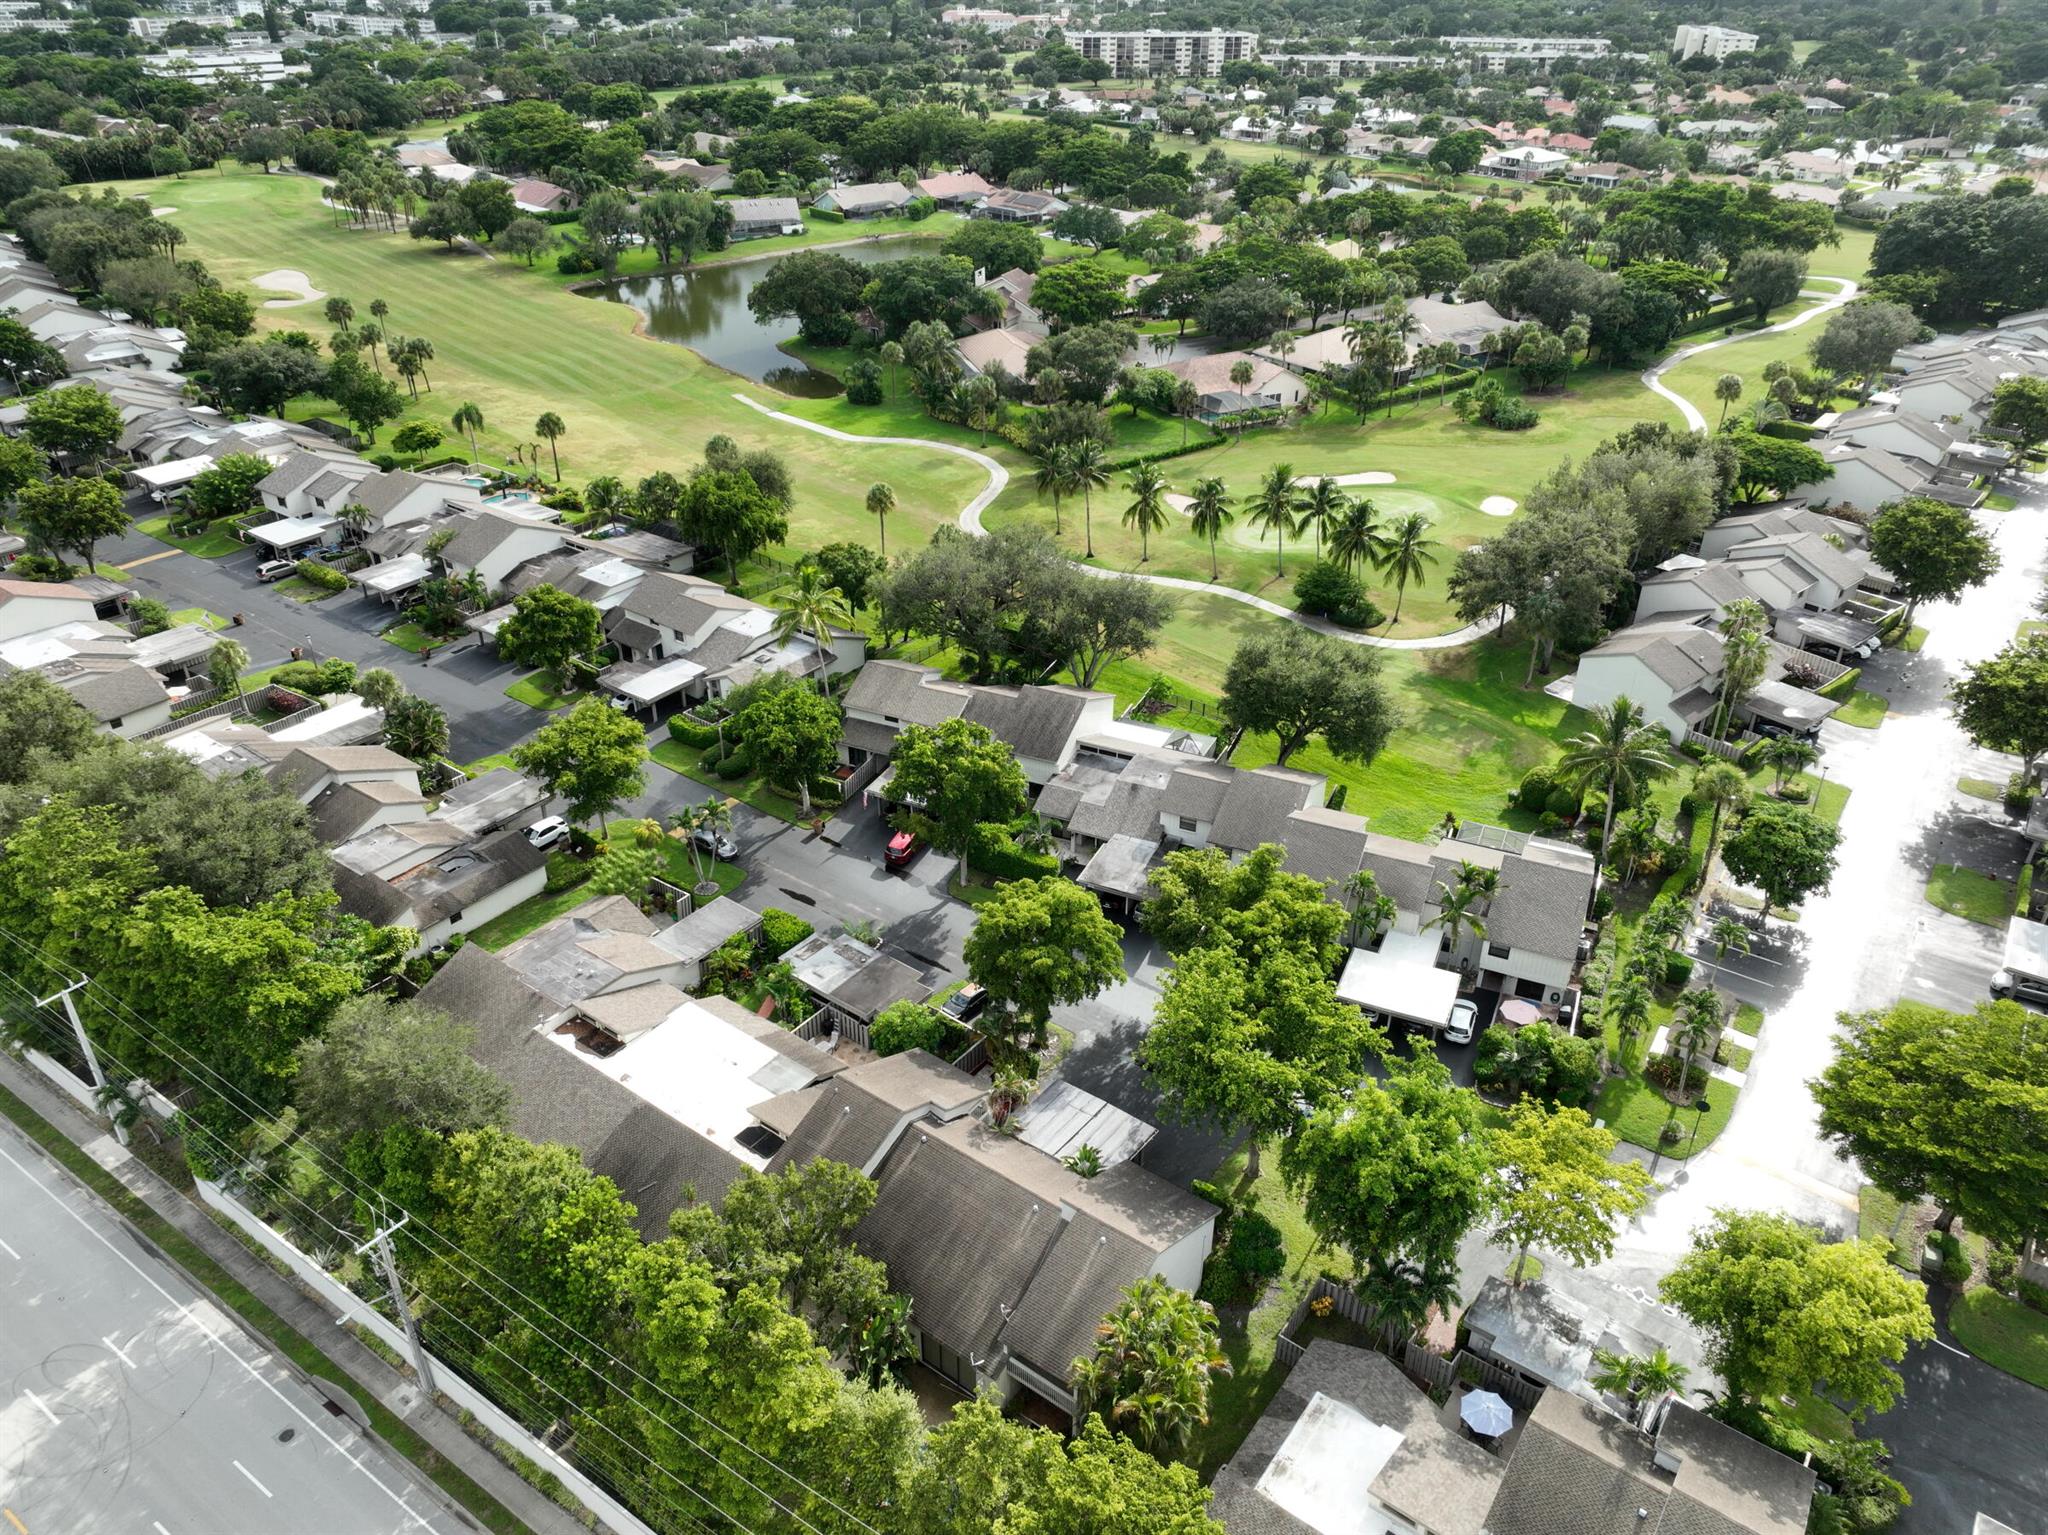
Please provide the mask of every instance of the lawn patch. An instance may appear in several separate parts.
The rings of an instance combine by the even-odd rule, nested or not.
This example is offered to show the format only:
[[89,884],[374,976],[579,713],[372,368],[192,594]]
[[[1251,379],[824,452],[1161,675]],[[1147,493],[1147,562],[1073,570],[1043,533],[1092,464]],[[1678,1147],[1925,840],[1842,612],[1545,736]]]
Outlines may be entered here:
[[1883,695],[1859,688],[1852,691],[1851,695],[1833,717],[1842,723],[1861,729],[1873,729],[1880,725],[1889,709],[1889,700]]
[[239,552],[246,546],[229,531],[216,524],[197,534],[173,534],[170,530],[171,516],[164,515],[140,521],[136,525],[137,531],[198,558],[217,559]]
[[1921,651],[1929,632],[1924,626],[1914,625],[1902,638],[1895,636],[1891,643],[1910,653]]
[[2048,1389],[2048,1316],[1988,1288],[1977,1288],[1956,1299],[1950,1307],[1948,1325],[1959,1343],[1984,1362],[2043,1389]]
[[434,634],[412,621],[403,621],[384,630],[380,636],[383,640],[411,653],[418,654],[453,642],[449,637]]
[[1753,1004],[1745,1002],[1740,1005],[1733,1019],[1732,1026],[1737,1032],[1746,1034],[1753,1038],[1759,1037],[1767,1016]]
[[338,594],[317,586],[301,577],[295,575],[273,583],[271,590],[298,603],[309,605]]
[[[1657,1150],[1660,1130],[1670,1116],[1672,1104],[1658,1089],[1637,1075],[1610,1079],[1597,1096],[1592,1111],[1619,1138],[1646,1149]],[[1695,1129],[1695,1115],[1689,1104],[1679,1105],[1676,1121],[1683,1137],[1676,1146],[1662,1147],[1665,1157],[1681,1160],[1709,1147],[1728,1122],[1738,1093],[1733,1085],[1710,1077],[1704,1092],[1710,1107]]]
[[517,768],[509,753],[495,753],[461,765],[463,773],[473,778],[499,768]]
[[1926,899],[1944,911],[1990,927],[2003,928],[2014,911],[2016,892],[2013,882],[1953,864],[1937,864],[1925,888]]
[[2018,504],[2016,498],[2003,492],[1990,492],[1982,504],[1984,509],[1999,512],[2013,511]]
[[[769,784],[764,774],[753,770],[736,779],[723,779],[705,761],[706,753],[674,739],[665,739],[655,743],[649,752],[653,760],[668,769],[727,794],[763,813],[792,824],[805,824],[795,800]],[[828,813],[833,807],[819,805],[813,813]]]
[[566,708],[578,701],[579,695],[575,693],[558,693],[553,690],[554,677],[550,670],[543,668],[511,683],[504,690],[505,695],[536,710],[551,712]]
[[1957,789],[1969,797],[1992,802],[2003,802],[2005,785],[1993,781],[1970,777],[1965,777],[1957,780]]

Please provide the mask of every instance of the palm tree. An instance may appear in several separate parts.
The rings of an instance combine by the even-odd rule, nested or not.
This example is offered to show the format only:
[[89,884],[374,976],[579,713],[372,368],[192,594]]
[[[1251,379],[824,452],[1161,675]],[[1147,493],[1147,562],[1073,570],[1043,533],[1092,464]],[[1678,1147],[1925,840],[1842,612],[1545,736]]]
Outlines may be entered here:
[[549,443],[553,465],[553,477],[557,482],[561,479],[557,443],[559,438],[567,432],[566,424],[557,413],[550,411],[542,414],[533,425],[535,434]]
[[1073,1362],[1073,1383],[1081,1414],[1096,1413],[1145,1452],[1169,1464],[1185,1452],[1196,1429],[1209,1421],[1208,1402],[1211,1377],[1230,1374],[1230,1364],[1217,1347],[1217,1327],[1210,1306],[1173,1288],[1164,1278],[1153,1276],[1138,1281],[1098,1326],[1094,1352]]
[[1704,765],[1696,771],[1692,784],[1692,794],[1695,804],[1710,807],[1711,815],[1709,839],[1701,869],[1702,878],[1711,870],[1727,813],[1746,804],[1749,794],[1747,777],[1732,763],[1718,760]]
[[1084,497],[1085,558],[1093,558],[1092,537],[1092,489],[1107,487],[1110,470],[1110,460],[1103,444],[1091,437],[1081,439],[1071,445],[1069,462],[1071,485],[1080,489]]
[[1742,397],[1743,381],[1740,375],[1733,373],[1724,373],[1717,378],[1713,387],[1713,397],[1721,403],[1720,423],[1725,424],[1728,411],[1731,405]]
[[[1720,996],[1713,990],[1701,988],[1689,991],[1680,997],[1674,1012],[1670,1040],[1672,1047],[1681,1053],[1681,1069],[1677,1078],[1681,1095],[1690,1097],[1690,1071],[1696,1057],[1719,1028],[1721,1013]],[[1672,1108],[1673,1117],[1678,1105],[1674,1102]]]
[[1707,941],[1713,946],[1717,965],[1724,960],[1730,950],[1744,954],[1750,952],[1751,932],[1743,923],[1731,917],[1724,916],[1715,922],[1706,935]]
[[876,482],[867,490],[865,503],[867,512],[877,519],[881,556],[886,563],[886,518],[895,509],[896,498],[892,487],[885,482]]
[[330,324],[338,329],[348,327],[353,320],[355,311],[352,304],[347,298],[337,296],[328,298],[323,307],[324,316]]
[[358,502],[351,501],[343,506],[337,514],[337,519],[349,535],[359,541],[374,523],[375,515],[370,508]]
[[1122,518],[1124,527],[1134,527],[1141,533],[1141,563],[1149,563],[1149,532],[1164,528],[1169,521],[1162,501],[1168,482],[1155,464],[1143,463],[1131,472],[1126,485],[1133,497]]
[[1637,974],[1624,974],[1610,987],[1602,1007],[1601,1018],[1603,1027],[1610,1022],[1614,1027],[1623,1064],[1633,1064],[1637,1044],[1647,1030],[1651,1011],[1651,997],[1647,986]]
[[1235,521],[1222,478],[1213,476],[1196,481],[1189,510],[1191,530],[1210,543],[1212,558],[1212,582],[1219,578],[1216,548],[1218,537]]
[[454,428],[467,434],[472,450],[472,462],[479,462],[476,433],[485,426],[485,419],[479,407],[472,402],[465,401],[451,414],[451,423]]
[[405,688],[395,674],[387,668],[371,667],[361,672],[355,681],[354,690],[364,704],[383,711],[405,693]]
[[1647,1411],[1667,1396],[1681,1391],[1689,1373],[1688,1367],[1671,1359],[1664,1347],[1660,1346],[1649,1356],[1620,1354],[1604,1349],[1595,1349],[1593,1356],[1595,1371],[1588,1376],[1588,1382],[1598,1390],[1627,1398],[1629,1405],[1629,1420],[1641,1427]]
[[1723,639],[1723,680],[1718,739],[1725,739],[1732,725],[1734,706],[1762,676],[1770,661],[1769,613],[1755,598],[1741,598],[1726,604],[1718,627]]
[[243,701],[241,674],[249,664],[249,653],[241,643],[231,638],[223,638],[215,641],[208,654],[208,679],[218,693],[226,693],[231,687],[239,704]]
[[1426,1267],[1406,1258],[1369,1255],[1365,1273],[1353,1280],[1352,1291],[1371,1308],[1381,1323],[1394,1327],[1406,1340],[1428,1322],[1431,1312],[1448,1313],[1457,1303],[1455,1276],[1445,1270]]
[[673,831],[679,833],[696,875],[697,884],[705,883],[708,876],[703,860],[703,852],[694,834],[710,807],[708,802],[702,805],[686,806],[670,815],[669,824]]
[[1331,477],[1324,476],[1316,480],[1301,504],[1299,530],[1312,530],[1315,536],[1315,557],[1321,559],[1325,529],[1332,529],[1346,508],[1347,499]]
[[1357,497],[1348,501],[1330,536],[1330,556],[1349,573],[1360,565],[1371,566],[1380,554],[1382,543],[1377,507],[1369,498]]
[[1781,737],[1773,740],[1764,752],[1764,759],[1772,767],[1774,774],[1774,788],[1781,793],[1785,790],[1788,778],[1800,773],[1817,762],[1821,754],[1819,748],[1810,742],[1789,737]]
[[1282,462],[1272,467],[1264,478],[1252,504],[1249,523],[1276,538],[1276,574],[1284,576],[1284,538],[1297,530],[1297,510],[1300,499],[1290,465]]
[[1483,939],[1487,933],[1486,913],[1492,897],[1499,889],[1499,872],[1462,861],[1454,883],[1436,882],[1438,914],[1423,924],[1424,928],[1441,927],[1446,931],[1454,955],[1464,933]]
[[1183,435],[1182,448],[1186,447],[1192,417],[1199,408],[1201,395],[1199,390],[1191,380],[1183,378],[1175,385],[1172,396],[1172,406],[1175,413],[1181,417],[1183,424]]
[[802,633],[814,637],[819,653],[818,679],[821,693],[830,693],[826,670],[831,629],[852,627],[854,614],[843,592],[815,565],[803,564],[796,569],[793,584],[785,594],[771,634],[779,645],[787,643]]
[[1604,782],[1606,794],[1605,816],[1599,854],[1601,865],[1606,864],[1618,798],[1624,784],[1639,792],[1650,780],[1674,772],[1676,765],[1669,753],[1669,741],[1662,729],[1645,723],[1641,709],[1623,694],[1608,705],[1593,710],[1594,726],[1568,740],[1558,765],[1562,775],[1582,791],[1593,782]]
[[1072,444],[1064,442],[1051,442],[1042,447],[1036,455],[1037,469],[1035,479],[1036,488],[1041,495],[1051,495],[1055,516],[1055,533],[1058,537],[1062,531],[1060,509],[1061,497],[1075,487],[1072,463]]
[[1398,912],[1397,904],[1381,891],[1374,873],[1367,869],[1361,869],[1344,881],[1343,894],[1350,903],[1350,926],[1354,940],[1360,937],[1374,934],[1394,920]]
[[1425,513],[1411,512],[1394,525],[1382,541],[1380,552],[1375,561],[1376,568],[1395,583],[1397,595],[1396,607],[1389,621],[1389,629],[1398,621],[1406,585],[1421,579],[1426,568],[1438,564],[1441,543],[1426,536],[1431,525]]
[[896,384],[896,369],[904,361],[904,350],[900,343],[892,340],[884,343],[878,351],[882,361],[889,368],[890,388],[893,395]]

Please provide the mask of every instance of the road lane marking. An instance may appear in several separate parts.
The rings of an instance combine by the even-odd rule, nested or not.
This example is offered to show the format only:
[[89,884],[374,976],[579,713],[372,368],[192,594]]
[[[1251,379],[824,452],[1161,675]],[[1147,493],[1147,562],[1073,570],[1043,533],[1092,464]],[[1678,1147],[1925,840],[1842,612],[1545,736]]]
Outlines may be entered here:
[[1960,1357],[1973,1357],[1964,1350],[1948,1343],[1938,1338],[1930,1340],[1939,1346]]
[[121,564],[117,568],[126,571],[131,571],[153,562],[185,553],[187,551],[173,548]]
[[24,1388],[23,1394],[48,1420],[52,1425],[61,1425],[61,1420],[34,1392]]
[[3,1240],[0,1240],[0,1250],[4,1250],[9,1256],[17,1261],[21,1261],[19,1253]]
[[109,1348],[124,1365],[130,1368],[134,1368],[133,1362],[125,1353],[119,1345],[115,1343],[111,1337],[103,1337],[101,1341]]
[[11,1509],[0,1509],[0,1513],[4,1513],[6,1518],[18,1535],[28,1535],[27,1528]]
[[156,1535],[171,1535],[160,1522],[152,1520],[152,1528]]
[[239,1472],[267,1498],[274,1496],[264,1484],[253,1475],[237,1458],[231,1462]]
[[[64,1213],[131,1270],[182,1315],[190,1316],[186,1307],[52,1188],[0,1145],[0,1160],[5,1160]],[[203,1324],[194,1319],[203,1334],[279,1400],[333,1449],[346,1453],[342,1444],[237,1351],[228,1347]],[[436,1528],[432,1520],[411,1509],[403,1492],[395,1492],[364,1464],[351,1461],[370,1482],[403,1510],[408,1518],[431,1532]]]

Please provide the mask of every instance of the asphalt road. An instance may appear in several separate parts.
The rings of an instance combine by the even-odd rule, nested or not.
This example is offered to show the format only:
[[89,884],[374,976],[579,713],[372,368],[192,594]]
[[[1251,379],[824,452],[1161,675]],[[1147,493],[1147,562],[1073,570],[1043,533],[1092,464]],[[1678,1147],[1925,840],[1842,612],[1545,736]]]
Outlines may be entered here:
[[1944,1324],[1939,1329],[1939,1341],[1914,1348],[1899,1367],[1906,1386],[1902,1403],[1865,1430],[1886,1442],[1894,1457],[1890,1472],[1907,1487],[1914,1500],[1893,1528],[1897,1535],[1971,1535],[1976,1513],[1988,1513],[2023,1535],[2048,1535],[2048,1453],[2042,1437],[2045,1393],[1955,1348]]
[[0,1126],[0,1505],[9,1535],[313,1535],[374,1535],[464,1528],[409,1466],[392,1457],[259,1346],[99,1200],[58,1174],[12,1126]]

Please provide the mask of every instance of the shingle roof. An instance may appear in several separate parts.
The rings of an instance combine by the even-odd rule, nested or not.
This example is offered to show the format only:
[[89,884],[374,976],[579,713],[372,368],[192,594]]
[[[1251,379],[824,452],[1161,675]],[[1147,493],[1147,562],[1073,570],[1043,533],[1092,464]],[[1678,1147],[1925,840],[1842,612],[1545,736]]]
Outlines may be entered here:
[[771,1170],[824,1157],[863,1168],[881,1148],[890,1128],[906,1114],[928,1106],[945,1113],[961,1112],[979,1099],[983,1088],[974,1078],[920,1049],[861,1063],[818,1092],[816,1101],[797,1129],[771,1163]]
[[1675,693],[1687,690],[1718,673],[1723,646],[1718,636],[1689,623],[1651,623],[1633,625],[1618,631],[1585,654],[1599,656],[1633,654]]
[[1121,1300],[1123,1290],[1150,1271],[1155,1255],[1147,1246],[1087,1215],[1077,1214],[1060,1230],[1001,1332],[1002,1341],[1020,1358],[1054,1380],[1065,1382],[1076,1358],[1093,1351],[1098,1324]]
[[1178,767],[1171,776],[1159,806],[1162,815],[1202,822],[1214,823],[1235,775],[1235,770],[1224,764],[1200,763]]
[[100,723],[109,723],[166,701],[169,696],[157,674],[131,661],[113,658],[74,658],[43,668],[43,674],[64,689]]
[[1563,843],[1531,841],[1526,848],[1538,856],[1511,855],[1503,861],[1500,889],[1491,899],[1486,917],[1488,942],[1568,962],[1575,959],[1594,885],[1593,859],[1589,853]]
[[1211,831],[1210,843],[1234,851],[1247,851],[1267,842],[1283,842],[1290,813],[1317,804],[1325,782],[1319,776],[1282,768],[1270,767],[1238,772],[1229,785]]
[[845,696],[846,710],[894,718],[906,723],[933,725],[964,714],[972,691],[963,685],[946,682],[935,669],[892,660],[871,660],[863,666]]
[[1287,851],[1286,868],[1291,872],[1339,886],[1362,867],[1368,836],[1366,818],[1345,811],[1313,806],[1290,813],[1285,820],[1282,835]]
[[1522,1429],[1485,1525],[1491,1535],[1638,1535],[1656,1531],[1670,1488],[1651,1472],[1649,1441],[1641,1434],[1596,1405],[1555,1389],[1546,1391]]
[[970,723],[982,724],[1022,758],[1056,761],[1062,756],[1089,705],[1110,695],[1063,686],[1033,686],[1015,688],[973,687],[964,715]]

